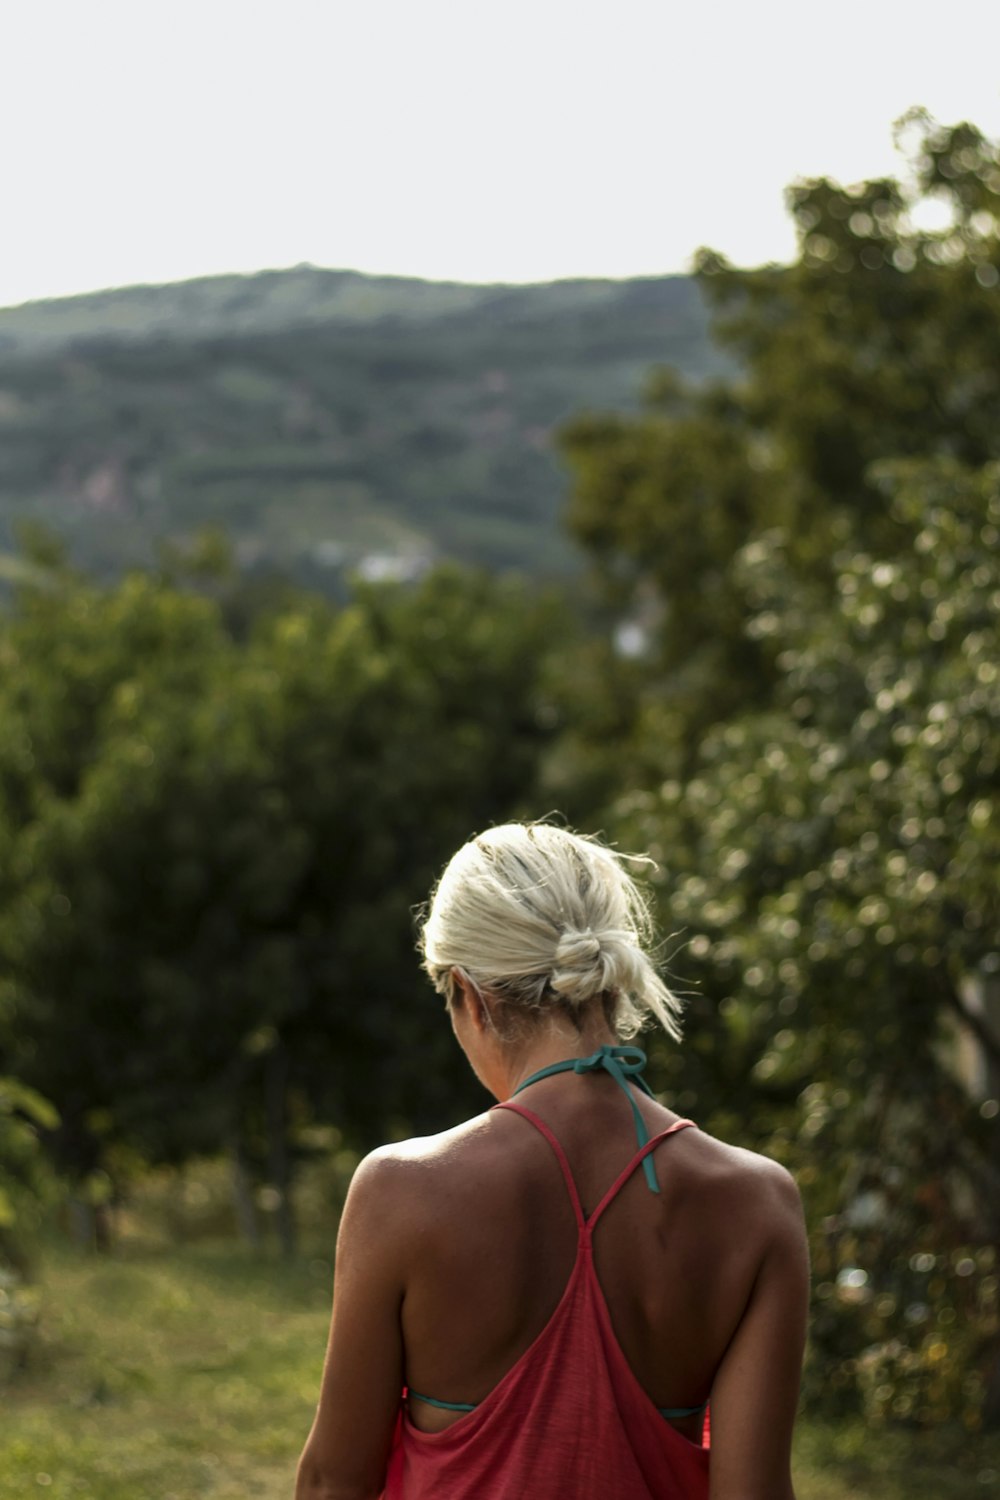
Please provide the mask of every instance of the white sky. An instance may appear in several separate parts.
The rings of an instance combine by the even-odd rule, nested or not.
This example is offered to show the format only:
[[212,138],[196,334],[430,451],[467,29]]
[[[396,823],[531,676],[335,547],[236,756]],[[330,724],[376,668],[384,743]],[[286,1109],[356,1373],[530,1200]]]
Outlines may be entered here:
[[692,251],[707,243],[744,266],[791,258],[794,244],[781,193],[794,176],[827,174],[848,182],[896,170],[891,124],[909,106],[923,103],[944,124],[966,119],[1000,137],[1000,3],[989,0],[600,0],[104,0],[0,0],[0,305],[109,286],[302,263],[473,281],[654,274],[687,269]]

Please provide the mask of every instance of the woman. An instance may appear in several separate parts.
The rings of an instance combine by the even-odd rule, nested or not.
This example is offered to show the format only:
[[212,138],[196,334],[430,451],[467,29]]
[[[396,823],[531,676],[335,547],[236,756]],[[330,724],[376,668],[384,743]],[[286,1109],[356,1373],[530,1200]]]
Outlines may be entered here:
[[[351,1184],[338,1239],[332,1327],[319,1407],[298,1471],[298,1500],[617,1500],[794,1500],[788,1460],[805,1332],[808,1266],[799,1196],[789,1174],[769,1160],[714,1140],[652,1098],[642,1078],[643,1053],[625,1043],[652,1017],[676,1038],[678,1006],[643,950],[649,917],[621,856],[595,841],[544,823],[494,828],[457,852],[438,883],[422,935],[425,969],[445,999],[456,1037],[475,1073],[501,1104],[454,1130],[378,1150],[363,1161]],[[705,1412],[711,1400],[711,1461]]]

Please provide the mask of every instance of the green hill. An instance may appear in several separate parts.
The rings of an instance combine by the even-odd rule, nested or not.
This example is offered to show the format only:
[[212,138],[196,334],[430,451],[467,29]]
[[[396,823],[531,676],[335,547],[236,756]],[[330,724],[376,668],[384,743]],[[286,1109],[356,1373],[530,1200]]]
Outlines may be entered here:
[[359,562],[371,573],[405,572],[437,556],[562,573],[575,561],[557,523],[566,485],[553,451],[553,434],[563,420],[582,409],[626,409],[635,405],[650,365],[667,362],[696,380],[722,368],[694,282],[685,277],[569,281],[533,286],[443,284],[304,267],[290,271],[219,277],[160,287],[136,287],[0,310],[0,548],[10,548],[17,518],[43,519],[67,538],[74,559],[104,575],[151,558],[157,539],[186,537],[206,524],[226,527],[247,570],[281,568],[324,587]]

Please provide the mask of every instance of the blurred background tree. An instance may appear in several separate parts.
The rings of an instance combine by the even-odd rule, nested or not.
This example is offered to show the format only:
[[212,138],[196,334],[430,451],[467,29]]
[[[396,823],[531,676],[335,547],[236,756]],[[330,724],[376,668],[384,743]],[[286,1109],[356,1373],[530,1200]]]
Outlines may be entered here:
[[[565,435],[576,479],[570,521],[588,551],[613,631],[633,644],[624,705],[620,682],[605,684],[629,740],[608,747],[609,827],[660,860],[663,923],[680,934],[680,973],[694,988],[685,1051],[658,1049],[682,1108],[789,1163],[806,1192],[817,1277],[810,1388],[817,1399],[925,1423],[960,1415],[969,1427],[1000,1420],[1000,1189],[997,835],[1000,381],[1000,152],[970,125],[943,129],[918,113],[900,124],[911,154],[909,180],[844,187],[826,180],[798,184],[788,193],[801,244],[796,265],[746,274],[703,251],[698,275],[743,368],[739,378],[689,390],[668,371],[654,376],[642,418],[581,418]],[[938,205],[938,228],[920,228],[928,202]]]
[[[888,457],[950,456],[973,468],[1000,456],[1000,389],[995,352],[1000,334],[1000,152],[970,124],[944,129],[916,111],[897,126],[910,158],[905,180],[865,182],[848,188],[826,179],[797,183],[786,194],[798,233],[800,255],[794,265],[744,273],[707,249],[697,257],[699,283],[715,313],[714,332],[740,363],[737,377],[690,386],[669,368],[652,373],[643,417],[589,415],[567,426],[562,443],[574,477],[568,524],[589,554],[592,572],[618,626],[630,625],[646,640],[645,669],[638,680],[634,713],[649,723],[636,742],[652,741],[660,764],[668,744],[677,769],[683,769],[707,725],[743,706],[759,703],[773,680],[773,653],[764,637],[748,637],[745,624],[752,610],[735,563],[746,541],[763,531],[780,527],[796,570],[833,598],[832,555],[849,546],[885,558],[909,540],[870,471],[872,463]],[[930,208],[943,227],[920,228]]]
[[292,1247],[290,1122],[318,1110],[358,1146],[374,1144],[390,1119],[401,1133],[469,1107],[476,1098],[441,1034],[436,1061],[419,1052],[429,1003],[415,961],[412,907],[468,828],[532,806],[540,756],[558,726],[558,708],[544,679],[547,653],[568,627],[562,607],[515,584],[443,569],[414,590],[366,588],[343,610],[307,600],[264,619],[243,644],[227,633],[220,604],[140,573],[107,590],[71,578],[22,589],[3,638],[6,740],[0,766],[11,851],[2,941],[14,1061],[21,1076],[61,1102],[55,1157],[86,1197],[106,1178],[109,1148],[127,1144],[151,1160],[178,1160],[226,1141],[241,1166],[253,1159],[276,1193],[284,1243]]

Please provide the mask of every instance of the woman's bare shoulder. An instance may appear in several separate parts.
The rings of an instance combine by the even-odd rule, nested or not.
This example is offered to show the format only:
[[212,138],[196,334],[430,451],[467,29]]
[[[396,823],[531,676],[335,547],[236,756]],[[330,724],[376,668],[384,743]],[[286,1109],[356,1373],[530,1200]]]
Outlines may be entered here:
[[801,1195],[791,1172],[778,1161],[743,1146],[733,1146],[699,1130],[700,1156],[706,1176],[706,1185],[719,1202],[732,1208],[734,1216],[755,1225],[757,1234],[766,1242],[784,1242],[787,1246],[804,1242],[805,1226]]
[[495,1134],[497,1115],[490,1110],[441,1132],[428,1135],[411,1137],[379,1146],[364,1158],[358,1169],[377,1170],[384,1174],[392,1172],[403,1175],[410,1169],[434,1170],[461,1162],[474,1152],[483,1149]]
[[764,1154],[723,1140],[699,1128],[685,1133],[689,1143],[697,1143],[702,1159],[707,1166],[723,1175],[747,1181],[766,1180],[794,1183],[792,1176],[779,1162]]
[[683,1163],[690,1188],[704,1194],[706,1200],[771,1223],[776,1228],[802,1224],[802,1208],[799,1190],[792,1174],[780,1163],[761,1153],[723,1141],[700,1129],[684,1132],[686,1149],[683,1154]]
[[488,1111],[450,1129],[431,1135],[413,1137],[379,1146],[365,1156],[356,1169],[351,1182],[350,1197],[397,1203],[400,1207],[414,1202],[426,1204],[429,1192],[448,1183],[457,1187],[464,1179],[475,1180],[488,1157],[499,1150],[496,1115]]

